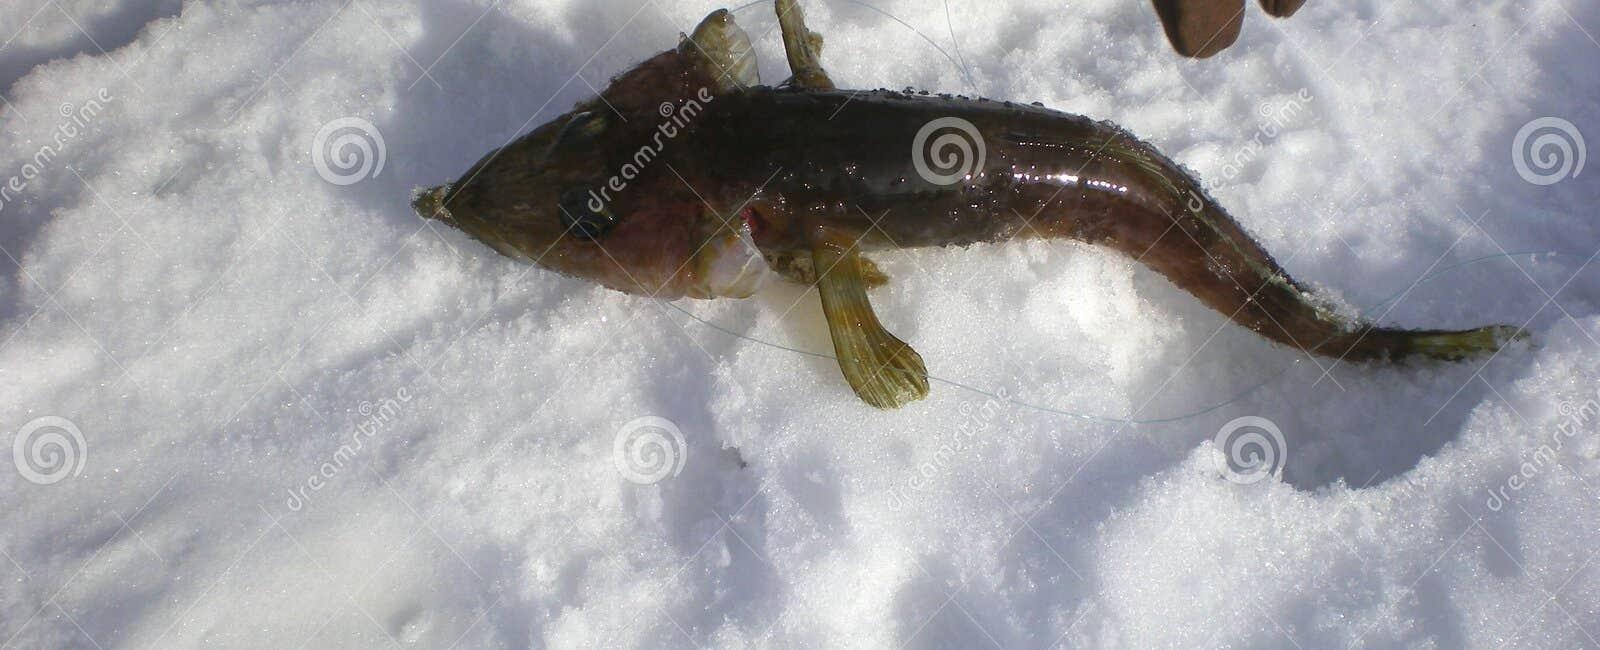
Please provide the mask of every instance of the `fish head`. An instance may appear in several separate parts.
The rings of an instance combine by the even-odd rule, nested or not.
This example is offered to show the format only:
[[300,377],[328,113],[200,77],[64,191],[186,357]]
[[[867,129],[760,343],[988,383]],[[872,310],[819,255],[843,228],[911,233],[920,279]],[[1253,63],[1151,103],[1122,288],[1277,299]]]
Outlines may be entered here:
[[758,83],[750,42],[725,9],[712,13],[674,49],[658,54],[612,80],[601,94],[488,154],[454,183],[420,191],[412,202],[419,215],[452,225],[507,256],[625,292],[664,298],[750,295],[766,279],[767,265],[750,240],[749,227],[737,214],[719,214],[709,201],[716,201],[715,188],[698,187],[670,164],[683,153],[670,148],[693,147],[691,134],[718,98]]

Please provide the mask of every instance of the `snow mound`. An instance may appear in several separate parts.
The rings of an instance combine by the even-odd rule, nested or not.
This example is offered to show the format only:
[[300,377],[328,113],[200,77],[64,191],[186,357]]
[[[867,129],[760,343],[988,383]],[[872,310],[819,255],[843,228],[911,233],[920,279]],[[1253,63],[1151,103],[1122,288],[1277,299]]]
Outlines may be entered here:
[[[647,2],[22,0],[1,6],[0,89],[0,425],[18,470],[0,466],[0,641],[5,648],[152,647],[863,647],[1300,647],[1600,647],[1600,275],[1600,174],[1545,169],[1512,143],[1538,117],[1565,119],[1578,139],[1600,137],[1600,4],[1314,1],[1291,20],[1271,22],[1251,5],[1240,43],[1208,62],[1182,61],[1169,52],[1148,3],[1118,1],[978,3],[807,3],[841,87],[918,87],[1032,102],[1118,122],[1189,166],[1290,271],[1353,310],[1410,328],[1527,322],[1535,338],[1485,362],[1368,368],[1310,358],[1243,332],[1138,264],[1091,246],[1039,242],[893,254],[878,260],[895,281],[874,297],[887,326],[921,350],[935,379],[931,398],[891,413],[863,406],[838,376],[814,295],[777,286],[746,302],[659,302],[617,294],[521,265],[414,218],[410,191],[453,178],[487,150],[559,114],[627,66],[667,47],[717,4]],[[1249,429],[1277,455],[1265,476],[1241,471],[1222,432],[1242,417],[1266,418],[1277,430]],[[771,9],[759,2],[735,14],[758,43],[764,79],[785,78]]]

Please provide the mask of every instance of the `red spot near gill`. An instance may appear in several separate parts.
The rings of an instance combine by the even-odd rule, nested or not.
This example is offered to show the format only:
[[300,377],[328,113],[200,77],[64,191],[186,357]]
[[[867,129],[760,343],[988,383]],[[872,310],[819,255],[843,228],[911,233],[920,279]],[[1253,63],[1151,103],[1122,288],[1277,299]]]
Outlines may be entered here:
[[764,235],[765,225],[763,221],[753,207],[746,206],[740,213],[741,218],[749,229],[752,239],[760,241]]

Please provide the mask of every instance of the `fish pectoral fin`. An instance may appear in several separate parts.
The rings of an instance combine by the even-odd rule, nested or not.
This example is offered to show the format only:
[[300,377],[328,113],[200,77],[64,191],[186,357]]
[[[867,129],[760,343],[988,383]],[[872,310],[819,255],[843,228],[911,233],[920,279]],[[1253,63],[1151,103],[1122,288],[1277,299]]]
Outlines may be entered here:
[[805,28],[803,12],[795,0],[776,0],[775,4],[787,57],[792,76],[789,82],[799,87],[821,90],[832,90],[835,86],[820,64],[822,36]]
[[730,12],[725,9],[718,9],[704,18],[691,35],[682,37],[679,47],[680,51],[695,58],[703,72],[714,79],[720,90],[725,92],[760,85],[755,53],[748,36],[734,21]]
[[821,271],[816,283],[840,368],[855,393],[867,403],[879,408],[892,409],[925,397],[929,390],[927,371],[920,354],[884,329],[873,311],[865,291],[867,281],[862,258],[854,249],[831,242],[816,244],[812,253],[812,267]]

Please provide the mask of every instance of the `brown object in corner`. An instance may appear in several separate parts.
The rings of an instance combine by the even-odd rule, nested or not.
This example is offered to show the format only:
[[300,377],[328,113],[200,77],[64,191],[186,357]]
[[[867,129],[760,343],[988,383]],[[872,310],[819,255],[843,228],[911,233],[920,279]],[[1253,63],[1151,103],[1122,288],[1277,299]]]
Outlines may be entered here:
[[[1244,5],[1244,0],[1153,0],[1154,6],[1173,48],[1182,55],[1197,58],[1207,58],[1221,51],[1235,42],[1241,30]],[[1262,0],[1263,4],[1299,4],[1294,0],[1279,3],[1274,0]]]
[[[1241,31],[1245,0],[1152,0],[1172,47],[1186,57],[1207,58],[1232,45]],[[1304,5],[1305,0],[1258,0],[1264,11],[1273,17],[1282,18],[1292,15]]]
[[1260,0],[1261,6],[1268,14],[1278,18],[1283,18],[1291,16],[1303,6],[1305,0]]

